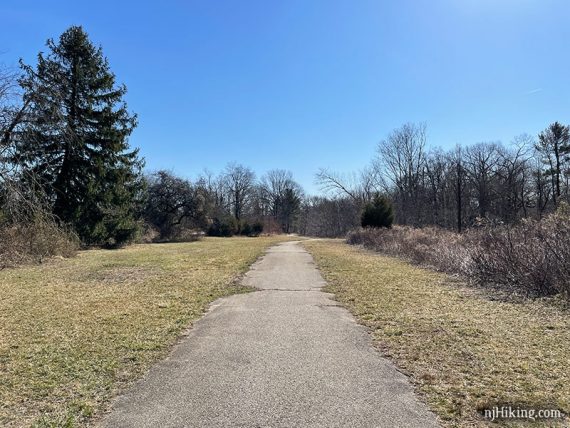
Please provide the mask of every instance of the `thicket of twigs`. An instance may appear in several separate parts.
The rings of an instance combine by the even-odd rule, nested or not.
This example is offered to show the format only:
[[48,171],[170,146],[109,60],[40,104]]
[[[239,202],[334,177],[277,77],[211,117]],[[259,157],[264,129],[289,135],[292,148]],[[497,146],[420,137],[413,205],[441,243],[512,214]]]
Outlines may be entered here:
[[20,184],[8,181],[3,181],[0,187],[0,269],[14,266],[24,263],[41,262],[48,257],[53,256],[72,257],[78,249],[79,241],[75,234],[69,230],[59,225],[55,218],[44,207],[39,198],[30,197],[25,187]]
[[396,226],[389,229],[361,229],[350,233],[347,239],[348,243],[363,246],[386,254],[405,258],[415,263],[429,266],[444,272],[461,275],[480,284],[497,285],[519,294],[530,296],[545,296],[557,294],[570,298],[570,213],[567,206],[562,206],[558,211],[544,218],[540,221],[527,219],[514,226],[490,226],[469,230],[461,234],[433,227],[417,228]]

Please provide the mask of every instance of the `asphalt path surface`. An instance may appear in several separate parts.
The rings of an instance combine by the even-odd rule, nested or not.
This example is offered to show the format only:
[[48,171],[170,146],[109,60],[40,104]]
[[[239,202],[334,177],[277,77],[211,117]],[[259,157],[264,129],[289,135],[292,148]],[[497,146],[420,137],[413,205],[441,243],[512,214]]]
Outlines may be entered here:
[[101,422],[102,427],[383,427],[429,428],[438,426],[435,416],[416,398],[407,378],[373,348],[370,335],[366,328],[357,324],[351,314],[332,300],[332,295],[319,291],[325,284],[311,257],[298,242],[287,242],[271,248],[264,257],[254,264],[243,280],[244,284],[256,287],[259,291],[223,298],[214,303],[208,313],[193,326],[167,359],[155,365],[145,377],[115,401],[112,410]]

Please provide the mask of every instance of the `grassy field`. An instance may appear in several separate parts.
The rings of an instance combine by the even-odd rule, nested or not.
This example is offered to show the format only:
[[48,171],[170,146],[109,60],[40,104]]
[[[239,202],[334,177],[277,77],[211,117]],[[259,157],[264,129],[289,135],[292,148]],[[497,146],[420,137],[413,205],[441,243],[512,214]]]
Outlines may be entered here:
[[165,355],[184,329],[203,314],[209,303],[220,297],[246,290],[237,285],[235,280],[271,244],[287,239],[283,237],[263,237],[259,238],[210,238],[194,243],[138,245],[115,251],[96,250],[83,252],[73,259],[52,260],[45,264],[0,271],[0,427],[21,426],[53,427],[85,425],[108,404],[109,399],[129,382],[143,374],[153,362]]
[[[393,359],[402,370],[409,375],[428,404],[447,426],[482,426],[486,424],[476,410],[498,404],[510,404],[514,406],[552,409],[557,408],[569,415],[570,411],[570,312],[561,302],[540,300],[512,302],[490,299],[480,290],[469,289],[449,276],[413,266],[405,262],[350,246],[340,241],[322,240],[304,242],[329,284],[328,290],[356,316],[358,320],[372,329],[375,342],[382,352]],[[551,421],[544,426],[554,426]]]

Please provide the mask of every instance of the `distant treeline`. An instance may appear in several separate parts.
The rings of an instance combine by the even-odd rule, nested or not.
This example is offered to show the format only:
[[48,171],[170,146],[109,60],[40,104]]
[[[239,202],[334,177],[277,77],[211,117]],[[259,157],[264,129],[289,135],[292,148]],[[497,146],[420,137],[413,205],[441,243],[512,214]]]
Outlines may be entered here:
[[301,186],[295,182],[290,172],[283,170],[271,170],[258,179],[251,169],[242,165],[231,163],[220,173],[216,175],[206,172],[193,181],[179,177],[168,171],[160,171],[146,176],[146,195],[144,207],[141,216],[150,232],[155,234],[154,240],[176,240],[198,230],[202,230],[212,236],[230,236],[236,234],[257,235],[263,231],[271,233],[296,233],[303,194]]
[[323,192],[322,196],[307,196],[289,171],[279,169],[270,171],[258,178],[250,168],[233,162],[217,175],[206,173],[191,181],[168,171],[143,174],[144,161],[136,149],[130,149],[128,138],[137,124],[137,115],[129,111],[124,100],[127,87],[118,83],[101,48],[94,45],[81,27],[74,26],[65,31],[57,41],[48,40],[46,53],[39,53],[34,67],[23,62],[19,71],[0,69],[0,256],[0,266],[31,255],[37,259],[55,253],[70,253],[77,244],[114,247],[143,238],[161,241],[191,239],[203,232],[216,236],[257,235],[263,231],[271,233],[296,233],[319,236],[342,236],[359,225],[363,207],[378,195],[388,198],[394,206],[396,223],[416,226],[435,225],[460,231],[469,226],[490,223],[514,223],[525,217],[540,218],[570,197],[570,127],[555,122],[535,138],[527,135],[518,137],[507,147],[497,142],[476,144],[451,150],[428,149],[425,124],[407,124],[389,134],[378,146],[377,154],[368,168],[347,178],[323,169],[316,175]]
[[368,201],[378,192],[388,196],[394,204],[397,224],[419,227],[433,225],[460,231],[467,227],[492,223],[513,224],[524,218],[541,218],[547,213],[555,211],[560,202],[569,200],[570,190],[570,126],[555,122],[537,136],[523,135],[514,138],[513,142],[507,146],[497,142],[484,142],[466,146],[458,146],[451,150],[428,148],[425,124],[407,124],[391,132],[387,138],[379,143],[376,156],[369,167],[347,178],[323,169],[317,174],[323,188],[352,201],[359,206]]
[[58,40],[48,40],[46,53],[39,53],[34,67],[21,62],[20,71],[0,69],[0,239],[0,265],[6,265],[30,258],[37,258],[56,253],[68,253],[79,244],[114,247],[145,237],[161,241],[191,239],[203,232],[216,236],[257,235],[263,231],[285,233],[297,231],[303,191],[289,172],[282,170],[269,171],[258,180],[251,169],[233,163],[216,176],[207,172],[193,182],[166,171],[143,174],[144,160],[129,146],[128,139],[137,124],[137,116],[129,111],[124,100],[126,86],[118,84],[100,47],[95,47],[82,27],[73,26],[63,33]]

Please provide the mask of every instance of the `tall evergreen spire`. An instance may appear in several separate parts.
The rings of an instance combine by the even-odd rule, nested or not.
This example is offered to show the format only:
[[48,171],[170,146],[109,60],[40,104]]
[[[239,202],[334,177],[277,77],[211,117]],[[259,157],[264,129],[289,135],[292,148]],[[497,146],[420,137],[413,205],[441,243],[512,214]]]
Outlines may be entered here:
[[22,134],[18,148],[18,162],[41,183],[52,203],[53,211],[62,221],[73,225],[86,244],[118,245],[129,239],[136,230],[133,202],[141,190],[140,172],[143,163],[138,156],[138,150],[129,149],[128,138],[137,123],[136,115],[130,114],[123,99],[127,88],[123,85],[118,86],[100,47],[94,47],[82,27],[73,26],[63,33],[57,43],[52,40],[47,41],[48,54],[39,53],[36,68],[22,64],[24,76],[21,80],[25,98],[30,104],[30,119]]

